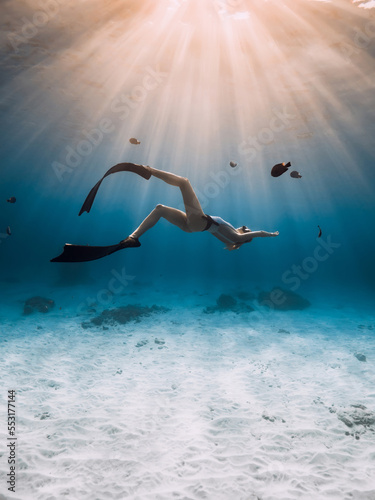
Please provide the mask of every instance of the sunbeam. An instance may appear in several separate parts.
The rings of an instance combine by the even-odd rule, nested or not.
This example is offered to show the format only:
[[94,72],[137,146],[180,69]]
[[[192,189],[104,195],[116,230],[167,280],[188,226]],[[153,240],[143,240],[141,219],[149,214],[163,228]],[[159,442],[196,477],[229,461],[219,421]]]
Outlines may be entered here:
[[375,500],[375,309],[375,218],[375,0],[0,0],[0,172],[0,379],[4,388],[0,400],[7,413],[1,422],[0,500],[11,498],[34,500],[174,500],[348,500]]
[[[63,203],[67,196],[83,196],[94,180],[100,178],[105,168],[124,160],[153,165],[189,177],[200,193],[207,210],[218,210],[221,204],[230,203],[238,223],[242,223],[241,212],[249,213],[271,225],[283,214],[306,217],[313,210],[332,212],[344,201],[361,199],[365,207],[372,199],[371,170],[366,162],[358,159],[359,149],[363,159],[373,154],[374,116],[373,102],[375,74],[373,60],[374,17],[371,2],[287,0],[278,1],[250,0],[109,1],[104,3],[96,0],[63,3],[51,0],[36,10],[32,0],[5,2],[2,20],[2,69],[1,106],[8,119],[8,138],[3,146],[5,155],[11,152],[14,176],[33,150],[38,150],[38,158],[23,178],[37,175],[37,182],[54,189],[55,202]],[[269,174],[271,166],[280,161],[291,161],[296,168],[304,171],[304,182],[299,190],[284,182],[275,184]],[[112,178],[103,189],[101,201],[113,209],[123,191],[123,184]],[[140,218],[153,185],[148,183],[140,195],[136,215]],[[231,158],[240,165],[235,171],[228,166]],[[129,144],[129,137],[139,138],[140,146]],[[273,208],[265,209],[265,200],[273,199]],[[171,203],[182,203],[171,197]]]
[[[293,118],[283,131],[267,138],[266,131],[255,162],[248,162],[248,173],[255,169],[260,179],[258,165],[262,166],[264,155],[287,154],[284,148],[286,134],[289,149],[311,150],[314,141],[336,140],[340,134],[359,127],[352,101],[346,102],[348,92],[364,106],[370,103],[374,73],[370,48],[366,43],[375,30],[369,10],[343,0],[334,2],[296,1],[229,1],[199,0],[146,2],[112,1],[101,7],[94,1],[55,4],[56,12],[40,29],[33,25],[33,2],[7,3],[8,14],[3,21],[3,49],[9,51],[3,66],[4,75],[14,72],[12,80],[7,78],[2,88],[3,104],[11,109],[14,123],[23,118],[33,132],[25,139],[19,137],[23,130],[13,137],[26,148],[46,132],[57,126],[65,143],[53,143],[53,152],[63,164],[66,143],[74,148],[87,130],[97,127],[103,118],[110,120],[113,129],[105,142],[111,159],[126,156],[132,147],[126,142],[130,134],[143,136],[147,161],[172,163],[177,170],[187,170],[184,161],[188,153],[190,171],[205,171],[229,150],[241,149],[240,144],[269,125],[273,110],[287,110]],[[360,134],[364,147],[369,147],[368,134]],[[346,150],[346,141],[341,139],[338,150]],[[28,95],[27,101],[18,99],[20,95]],[[211,154],[213,149],[218,152],[218,158]],[[93,154],[89,164],[96,164]]]

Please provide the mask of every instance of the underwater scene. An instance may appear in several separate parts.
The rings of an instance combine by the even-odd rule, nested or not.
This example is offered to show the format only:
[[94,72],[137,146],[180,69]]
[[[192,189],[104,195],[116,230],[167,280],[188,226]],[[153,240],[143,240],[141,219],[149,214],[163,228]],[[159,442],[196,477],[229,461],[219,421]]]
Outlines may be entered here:
[[2,0],[0,7],[1,210],[0,223],[0,500],[298,500],[375,500],[375,0]]

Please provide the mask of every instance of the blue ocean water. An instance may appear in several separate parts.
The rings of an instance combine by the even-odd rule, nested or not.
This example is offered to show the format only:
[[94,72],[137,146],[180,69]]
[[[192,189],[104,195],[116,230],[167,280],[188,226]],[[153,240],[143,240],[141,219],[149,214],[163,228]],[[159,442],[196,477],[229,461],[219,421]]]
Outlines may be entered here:
[[[23,382],[18,347],[34,344],[55,356],[51,334],[53,330],[68,352],[71,346],[62,332],[71,332],[76,340],[85,334],[81,322],[104,310],[128,305],[161,306],[172,309],[170,325],[184,317],[186,332],[194,337],[201,329],[209,336],[221,326],[224,337],[234,332],[257,325],[259,336],[276,323],[281,329],[316,334],[315,350],[325,333],[341,348],[340,340],[353,351],[359,324],[358,348],[373,353],[375,214],[375,127],[374,2],[262,1],[214,1],[106,2],[49,2],[39,5],[28,1],[2,3],[0,104],[1,108],[0,263],[2,338],[16,342],[7,354],[17,360],[14,383]],[[275,238],[258,238],[231,253],[208,232],[187,234],[163,219],[141,238],[141,247],[123,250],[101,260],[76,264],[50,263],[67,244],[111,245],[128,236],[159,203],[184,210],[180,190],[154,177],[147,181],[131,173],[117,173],[104,180],[90,213],[77,216],[88,192],[110,167],[121,162],[133,162],[176,173],[191,180],[205,213],[221,217],[235,226],[281,233]],[[259,304],[258,295],[275,287],[300,295],[312,303],[304,318],[299,310],[268,316],[278,304]],[[237,297],[239,292],[249,292],[254,313],[229,317],[204,315],[203,309],[214,305],[221,294]],[[55,301],[53,312],[25,317],[22,306],[28,298],[41,295]],[[274,164],[291,161],[290,171],[275,179],[270,173]],[[216,337],[211,337],[214,364],[221,359]],[[361,380],[371,400],[372,371]],[[119,340],[116,328],[105,333],[103,342]],[[141,323],[133,334],[141,342],[145,334]],[[159,319],[150,319],[147,327],[155,334]],[[2,367],[12,381],[12,362]],[[47,498],[36,487],[32,498]],[[39,327],[49,331],[45,342],[40,335]],[[288,175],[294,169],[302,175],[299,180]],[[277,498],[299,498],[290,492]],[[138,146],[128,142],[133,136],[141,142]],[[75,490],[71,498],[87,498]],[[181,324],[176,328],[182,340],[184,333]],[[243,498],[218,495],[205,498]],[[202,351],[209,353],[211,347],[203,344]],[[79,358],[70,361],[77,369]],[[35,403],[27,401],[25,411]],[[16,203],[6,202],[14,195]]]
[[[201,39],[200,25],[196,24],[194,36],[182,32],[179,38],[191,44],[174,55],[185,59],[185,69],[173,64],[172,45],[179,22],[188,26],[189,5],[169,6],[163,18],[162,5],[142,14],[132,7],[123,20],[126,27],[134,15],[132,29],[128,28],[127,37],[137,36],[139,15],[150,22],[166,18],[172,24],[167,46],[156,51],[162,70],[151,64],[138,68],[140,54],[130,56],[126,38],[116,40],[119,53],[129,57],[127,69],[105,74],[109,63],[103,59],[102,68],[87,56],[81,41],[51,34],[53,22],[62,30],[68,14],[61,10],[32,37],[15,40],[17,17],[13,18],[15,32],[8,29],[4,34],[2,105],[3,129],[2,232],[10,224],[12,237],[2,237],[2,279],[53,282],[68,271],[66,266],[49,264],[49,259],[58,253],[64,243],[111,244],[128,235],[158,203],[182,208],[179,190],[155,180],[146,182],[129,174],[118,174],[104,183],[90,215],[76,216],[88,191],[109,167],[123,160],[146,164],[188,177],[199,193],[204,210],[239,226],[244,224],[254,229],[281,231],[278,239],[256,241],[236,252],[227,252],[207,234],[184,234],[162,221],[143,238],[141,249],[115,255],[105,261],[73,266],[78,270],[104,280],[110,268],[124,265],[142,281],[175,281],[180,288],[190,282],[204,287],[227,279],[236,287],[280,283],[286,275],[302,291],[337,294],[350,287],[355,296],[372,294],[375,268],[373,264],[374,234],[371,228],[374,211],[373,134],[374,128],[372,71],[372,9],[348,7],[348,2],[313,6],[306,6],[305,17],[311,24],[305,34],[299,23],[283,45],[266,12],[282,17],[279,7],[255,5],[247,20],[245,7],[216,11],[217,20],[211,19],[212,38],[217,37],[232,17],[238,36],[227,42],[228,53],[235,47],[239,52],[230,57],[216,39]],[[265,59],[258,64],[264,73],[254,76],[257,51],[248,52],[246,36],[241,47],[241,30],[256,17],[271,31],[266,43],[254,46]],[[313,263],[319,224],[322,229],[322,242],[328,238],[336,245],[325,262]],[[272,165],[287,160],[302,174],[302,179],[269,176]],[[329,33],[310,35],[317,23],[316,16],[330,17],[332,30],[336,35],[336,48]],[[314,51],[326,43],[326,53],[312,55],[309,64],[298,50],[299,43],[311,40],[305,51]],[[211,76],[195,52],[204,49],[207,61],[221,56],[221,65],[211,62]],[[147,53],[142,59],[150,63],[154,52],[145,41],[135,46]],[[307,269],[293,281],[291,267],[304,264]],[[267,73],[280,55],[272,74],[279,77],[270,89]],[[70,29],[77,35],[84,33],[85,26],[74,26],[74,20]],[[136,134],[142,144],[133,147],[127,139]],[[108,19],[100,25],[113,37]],[[92,35],[94,45],[101,41],[99,32]],[[15,205],[5,203],[10,196],[18,197]],[[238,162],[237,170],[229,168],[229,160]],[[9,20],[13,9],[7,5]],[[245,87],[251,78],[254,87]],[[100,129],[103,119],[108,128]],[[116,15],[108,8],[108,17]],[[104,37],[103,45],[112,43]],[[248,68],[242,64],[247,56]],[[140,85],[131,85],[138,78]]]

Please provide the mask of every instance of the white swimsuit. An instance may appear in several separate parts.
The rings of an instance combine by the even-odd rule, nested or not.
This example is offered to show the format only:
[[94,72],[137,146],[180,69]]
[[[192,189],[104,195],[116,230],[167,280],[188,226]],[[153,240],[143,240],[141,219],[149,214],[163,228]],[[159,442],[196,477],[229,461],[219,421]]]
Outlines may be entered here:
[[228,244],[238,244],[238,234],[236,229],[229,223],[224,220],[220,217],[216,216],[206,216],[208,221],[208,226],[205,230],[209,231],[213,235],[219,234],[221,240]]

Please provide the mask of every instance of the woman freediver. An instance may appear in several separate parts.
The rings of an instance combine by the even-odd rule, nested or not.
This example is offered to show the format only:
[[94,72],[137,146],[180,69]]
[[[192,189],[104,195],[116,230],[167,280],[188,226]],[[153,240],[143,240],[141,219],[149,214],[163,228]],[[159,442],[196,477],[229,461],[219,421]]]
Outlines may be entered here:
[[148,180],[152,176],[162,180],[168,184],[180,188],[185,208],[185,212],[174,208],[158,204],[153,211],[149,214],[135,231],[116,245],[103,247],[66,244],[61,255],[51,260],[51,262],[81,262],[99,259],[121,249],[142,246],[138,239],[150,229],[162,218],[186,232],[197,232],[208,231],[225,244],[225,248],[231,251],[238,249],[244,244],[249,242],[258,237],[276,237],[280,232],[252,231],[245,226],[236,229],[230,224],[219,217],[205,214],[195,193],[188,179],[178,175],[147,166],[128,163],[121,163],[111,168],[95,186],[90,192],[83,205],[79,214],[80,216],[84,211],[89,212],[100,185],[106,176],[119,171],[130,171],[139,175]]

